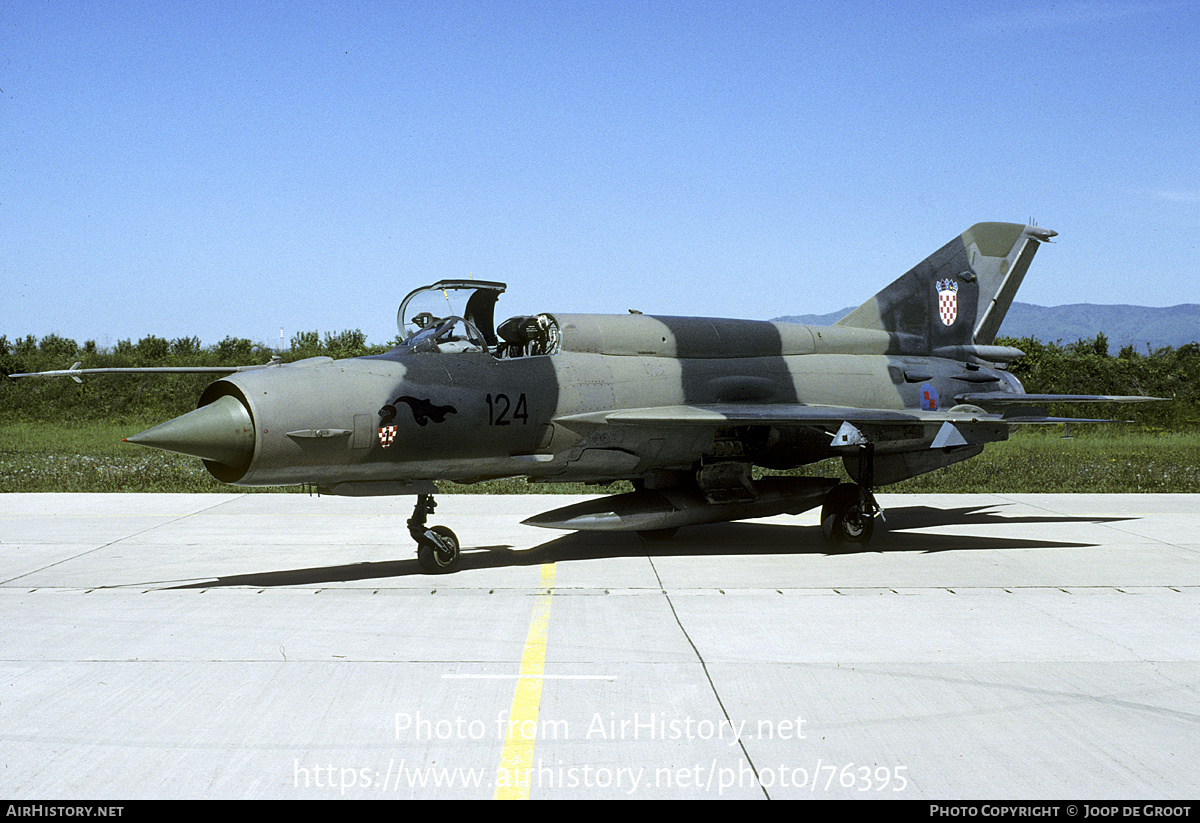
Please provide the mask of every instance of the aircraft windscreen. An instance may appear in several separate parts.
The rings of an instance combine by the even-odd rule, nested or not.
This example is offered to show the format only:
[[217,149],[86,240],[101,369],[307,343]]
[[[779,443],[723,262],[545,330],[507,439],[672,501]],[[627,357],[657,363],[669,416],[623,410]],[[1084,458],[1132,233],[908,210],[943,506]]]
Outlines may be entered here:
[[402,345],[418,352],[454,353],[468,351],[485,351],[487,345],[483,336],[475,326],[461,317],[453,316],[439,319],[406,338]]
[[406,340],[423,331],[437,326],[444,318],[465,316],[467,301],[471,293],[466,291],[449,289],[436,289],[418,293],[405,305],[405,316],[401,318],[401,334]]

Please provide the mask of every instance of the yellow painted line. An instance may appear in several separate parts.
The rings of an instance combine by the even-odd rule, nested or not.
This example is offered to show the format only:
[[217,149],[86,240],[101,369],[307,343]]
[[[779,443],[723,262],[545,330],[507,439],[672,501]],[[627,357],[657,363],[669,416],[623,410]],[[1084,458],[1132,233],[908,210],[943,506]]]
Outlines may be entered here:
[[521,661],[521,668],[508,718],[508,728],[497,776],[497,783],[494,799],[528,799],[530,792],[529,778],[532,773],[534,750],[537,736],[551,600],[555,576],[555,563],[542,565],[540,586],[546,590],[534,607]]

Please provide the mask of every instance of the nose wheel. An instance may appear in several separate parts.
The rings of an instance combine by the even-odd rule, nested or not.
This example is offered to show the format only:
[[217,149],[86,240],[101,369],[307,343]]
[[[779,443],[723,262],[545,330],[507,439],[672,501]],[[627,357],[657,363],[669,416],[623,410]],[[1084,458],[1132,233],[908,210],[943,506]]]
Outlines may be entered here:
[[427,516],[435,511],[436,503],[432,494],[419,494],[413,514],[407,523],[410,534],[417,543],[418,561],[423,571],[430,574],[439,574],[452,572],[457,569],[460,558],[460,547],[458,539],[452,530],[445,526],[437,525],[426,528]]

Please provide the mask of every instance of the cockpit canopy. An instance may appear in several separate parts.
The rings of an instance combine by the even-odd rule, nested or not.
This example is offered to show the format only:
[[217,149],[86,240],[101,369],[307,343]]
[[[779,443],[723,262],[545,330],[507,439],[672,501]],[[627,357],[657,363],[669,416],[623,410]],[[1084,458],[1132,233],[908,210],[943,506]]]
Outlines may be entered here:
[[492,281],[456,280],[443,280],[430,285],[416,289],[405,297],[398,310],[397,321],[400,338],[405,341],[422,331],[438,325],[444,319],[451,317],[461,317],[477,330],[487,345],[496,345],[493,316],[498,297],[506,290],[506,284]]
[[493,281],[459,280],[444,280],[415,290],[405,297],[398,310],[397,321],[402,347],[418,353],[488,352],[499,359],[557,353],[560,346],[561,334],[558,322],[552,315],[514,316],[496,327],[494,320],[495,305],[507,284]]

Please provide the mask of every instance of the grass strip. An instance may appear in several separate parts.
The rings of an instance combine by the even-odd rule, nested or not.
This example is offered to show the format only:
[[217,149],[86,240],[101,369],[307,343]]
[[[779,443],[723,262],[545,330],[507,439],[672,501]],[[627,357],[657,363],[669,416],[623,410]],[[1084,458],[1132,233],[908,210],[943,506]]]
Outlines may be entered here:
[[[1010,440],[990,445],[976,458],[880,489],[888,493],[1149,493],[1200,493],[1200,432],[1135,431],[1127,427],[1074,426],[1075,438],[1063,439],[1060,427],[1019,430]],[[101,423],[64,424],[23,422],[0,425],[0,493],[46,492],[228,492],[233,488],[212,479],[199,460],[121,443],[123,437],[151,426],[155,420],[123,424]],[[517,478],[467,485],[439,483],[442,493],[584,493],[629,491],[632,487],[624,481],[603,488],[579,483],[530,483]],[[831,459],[791,473],[845,478],[840,461]],[[245,491],[300,492],[301,487],[272,487]]]

